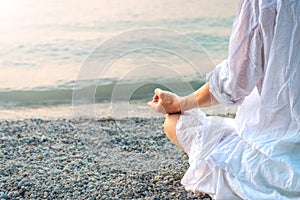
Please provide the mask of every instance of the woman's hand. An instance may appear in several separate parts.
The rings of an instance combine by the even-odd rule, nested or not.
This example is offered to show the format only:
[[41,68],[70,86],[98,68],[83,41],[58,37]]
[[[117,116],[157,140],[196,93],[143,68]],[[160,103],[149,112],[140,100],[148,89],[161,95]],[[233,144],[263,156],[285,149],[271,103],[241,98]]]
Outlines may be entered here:
[[175,94],[170,92],[161,90],[162,89],[156,88],[158,89],[155,89],[153,98],[152,102],[149,102],[148,105],[154,110],[163,114],[167,114],[180,113],[181,111],[181,105],[180,107],[181,102],[181,98]]
[[204,85],[196,91],[187,96],[183,97],[180,97],[173,93],[159,89],[157,89],[153,92],[155,93],[152,101],[147,104],[154,110],[161,113],[166,114],[177,114],[182,112],[185,111],[196,108],[200,108],[215,105],[219,103],[217,101],[210,92],[210,88],[207,82],[205,85]]

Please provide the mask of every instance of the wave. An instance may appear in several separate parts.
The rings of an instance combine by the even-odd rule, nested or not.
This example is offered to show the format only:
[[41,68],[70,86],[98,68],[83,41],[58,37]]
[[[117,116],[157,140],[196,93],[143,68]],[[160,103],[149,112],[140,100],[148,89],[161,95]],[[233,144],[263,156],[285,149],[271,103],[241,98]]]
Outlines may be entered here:
[[186,95],[194,91],[206,82],[202,79],[195,79],[188,81],[180,79],[152,80],[126,81],[119,81],[115,79],[106,79],[99,81],[97,80],[73,81],[62,84],[58,86],[48,87],[39,87],[22,90],[0,90],[0,107],[5,109],[20,107],[34,107],[49,106],[67,104],[77,104],[96,103],[116,101],[148,101],[152,98],[154,89],[158,87],[167,90],[177,93],[179,95]]

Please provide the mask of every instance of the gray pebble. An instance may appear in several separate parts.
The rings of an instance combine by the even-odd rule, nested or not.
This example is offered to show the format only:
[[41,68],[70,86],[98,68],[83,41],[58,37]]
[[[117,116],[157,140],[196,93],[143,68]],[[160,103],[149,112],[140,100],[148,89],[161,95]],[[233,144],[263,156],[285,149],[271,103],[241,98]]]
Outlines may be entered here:
[[4,199],[2,200],[6,200],[10,199],[10,197],[4,194],[2,195],[1,196],[1,200]]
[[63,119],[52,120],[32,119],[13,121],[0,121],[0,163],[1,167],[0,176],[0,199],[16,198],[27,199],[149,199],[209,199],[208,196],[190,196],[180,184],[180,179],[188,167],[188,161],[187,156],[183,156],[168,140],[163,132],[162,125],[164,119],[149,119],[133,118],[127,120],[115,122],[114,120],[78,119],[67,120]]

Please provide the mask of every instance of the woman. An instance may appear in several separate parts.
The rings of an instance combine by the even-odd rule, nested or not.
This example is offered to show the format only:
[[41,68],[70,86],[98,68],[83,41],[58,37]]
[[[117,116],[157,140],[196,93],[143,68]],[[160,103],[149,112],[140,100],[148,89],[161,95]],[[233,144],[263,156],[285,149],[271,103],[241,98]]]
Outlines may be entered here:
[[[167,114],[164,126],[167,137],[176,145],[188,154],[190,166],[182,180],[182,183],[188,191],[208,193],[213,199],[300,199],[300,68],[300,0],[242,0],[234,23],[230,41],[228,58],[216,67],[214,71],[208,75],[206,84],[197,91],[186,97],[179,97],[172,93],[156,89],[153,99],[148,105],[156,111]],[[220,103],[230,106],[239,106],[236,118],[232,120],[219,118],[208,118],[198,108],[214,105]]]

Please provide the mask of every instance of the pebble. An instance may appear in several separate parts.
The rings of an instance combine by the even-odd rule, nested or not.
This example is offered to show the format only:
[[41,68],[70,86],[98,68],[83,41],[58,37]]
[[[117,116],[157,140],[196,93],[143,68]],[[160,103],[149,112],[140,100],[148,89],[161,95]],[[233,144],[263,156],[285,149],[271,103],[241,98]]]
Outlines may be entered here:
[[40,140],[42,142],[43,142],[47,141],[47,137],[44,135],[43,134]]
[[1,196],[1,200],[4,199],[2,200],[6,200],[10,199],[10,197],[4,194],[2,195]]
[[69,120],[63,119],[48,120],[38,119],[29,119],[13,121],[0,121],[0,164],[1,168],[0,175],[0,199],[125,199],[211,199],[206,195],[195,196],[185,191],[179,182],[188,167],[188,157],[175,148],[164,135],[162,125],[164,119],[152,119],[132,118],[118,121],[111,119],[73,119]]

